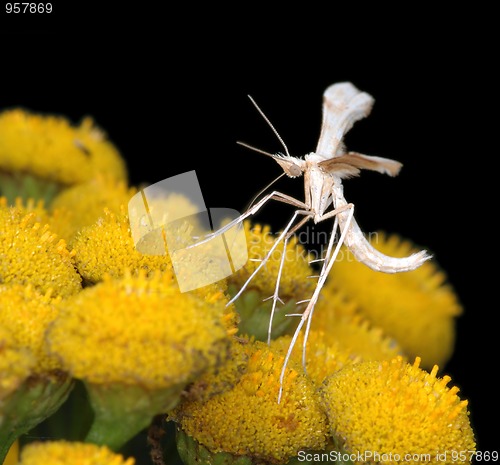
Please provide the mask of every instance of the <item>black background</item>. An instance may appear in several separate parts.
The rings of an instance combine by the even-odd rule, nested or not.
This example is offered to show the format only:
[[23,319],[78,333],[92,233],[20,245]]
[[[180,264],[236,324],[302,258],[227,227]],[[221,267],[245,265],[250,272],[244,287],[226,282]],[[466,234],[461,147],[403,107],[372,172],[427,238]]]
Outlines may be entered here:
[[[405,165],[397,179],[369,173],[345,182],[345,197],[356,205],[356,218],[365,231],[383,230],[400,233],[433,251],[437,263],[445,269],[466,310],[457,325],[458,336],[455,355],[441,373],[448,373],[470,403],[472,423],[478,436],[478,450],[498,450],[493,424],[498,414],[495,381],[498,354],[496,334],[498,255],[496,218],[496,172],[491,162],[497,157],[493,135],[498,118],[495,111],[496,85],[492,75],[494,57],[487,11],[475,9],[440,12],[413,9],[410,5],[407,11],[354,9],[349,12],[308,7],[282,9],[280,17],[272,16],[268,8],[248,8],[242,3],[237,11],[211,5],[187,7],[188,11],[156,11],[150,4],[138,5],[132,10],[92,10],[89,4],[69,7],[53,1],[56,9],[51,18],[13,18],[2,13],[0,107],[22,106],[35,111],[63,114],[75,122],[90,114],[116,144],[127,161],[131,183],[151,183],[195,169],[208,207],[229,207],[242,211],[253,195],[282,171],[272,160],[236,145],[238,139],[273,153],[283,148],[246,97],[250,93],[274,124],[294,156],[314,151],[320,130],[322,92],[330,83],[347,80],[376,97],[375,107],[370,117],[356,124],[345,140],[351,150],[397,159]],[[266,207],[256,219],[280,229],[292,210],[279,204]],[[287,179],[279,182],[278,189],[301,198],[303,181]]]

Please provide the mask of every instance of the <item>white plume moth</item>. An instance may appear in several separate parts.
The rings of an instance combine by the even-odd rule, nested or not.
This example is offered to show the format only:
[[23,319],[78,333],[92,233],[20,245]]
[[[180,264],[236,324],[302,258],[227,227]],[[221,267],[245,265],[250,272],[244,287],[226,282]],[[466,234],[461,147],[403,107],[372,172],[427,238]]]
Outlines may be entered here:
[[[243,143],[239,144],[273,158],[284,171],[279,177],[286,176],[293,178],[304,176],[304,202],[276,190],[265,195],[243,214],[222,228],[191,247],[205,242],[225,232],[248,217],[255,214],[270,200],[276,200],[296,207],[294,214],[280,234],[267,254],[228,305],[239,297],[256,274],[260,271],[279,244],[283,241],[285,249],[289,237],[307,222],[311,220],[317,223],[334,218],[334,223],[326,252],[315,289],[310,299],[298,303],[307,303],[305,310],[297,315],[300,319],[286,355],[280,379],[282,385],[286,367],[299,334],[305,325],[303,361],[305,367],[305,351],[313,312],[322,288],[343,244],[347,246],[357,260],[374,270],[387,273],[396,273],[414,270],[431,257],[425,250],[403,258],[390,257],[381,253],[368,242],[354,218],[354,205],[344,198],[342,179],[360,175],[360,170],[369,170],[392,176],[397,175],[402,165],[394,160],[347,151],[343,142],[343,137],[355,122],[365,117],[370,113],[374,100],[369,94],[360,91],[349,82],[330,85],[323,94],[323,113],[320,137],[315,151],[301,158],[291,156],[284,142],[268,119],[252,99],[253,103],[281,142],[285,153],[272,154]],[[268,333],[270,341],[273,318],[279,298],[279,286],[286,254],[283,252],[274,293]],[[336,243],[335,239],[338,231],[341,235]],[[281,387],[278,402],[283,393]]]

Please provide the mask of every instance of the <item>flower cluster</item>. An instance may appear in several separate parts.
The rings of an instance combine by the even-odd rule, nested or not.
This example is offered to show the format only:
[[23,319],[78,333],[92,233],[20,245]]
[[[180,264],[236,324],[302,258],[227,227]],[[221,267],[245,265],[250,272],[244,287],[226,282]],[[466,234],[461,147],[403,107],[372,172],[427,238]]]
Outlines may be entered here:
[[[178,456],[186,463],[277,464],[293,463],[303,452],[360,454],[369,450],[379,454],[379,463],[410,463],[403,455],[409,450],[437,464],[440,450],[475,450],[475,440],[469,417],[467,401],[461,399],[449,376],[438,377],[438,365],[442,368],[453,352],[455,319],[463,310],[444,272],[429,261],[415,271],[393,275],[379,274],[354,261],[345,250],[323,287],[307,330],[295,335],[296,326],[316,286],[316,264],[294,235],[281,242],[268,226],[243,222],[250,260],[238,271],[225,279],[188,292],[181,292],[177,281],[197,280],[196,270],[205,270],[208,277],[219,265],[209,255],[181,253],[199,232],[195,223],[175,222],[175,259],[169,255],[163,230],[144,236],[138,248],[126,206],[139,189],[127,184],[125,163],[113,145],[88,117],[75,127],[64,118],[16,109],[0,113],[0,198],[0,464],[14,443],[8,460],[17,465],[61,464],[102,465],[131,465],[144,459],[129,457],[130,439],[143,440],[147,429],[155,463],[173,463],[171,437],[164,441],[155,436],[162,421],[175,423]],[[151,201],[148,210],[165,221],[198,211],[185,196],[174,194]],[[392,256],[407,255],[413,247],[407,240],[379,233],[375,247]],[[38,435],[61,439],[42,443],[32,441]],[[180,260],[184,266],[181,276],[173,265]]]

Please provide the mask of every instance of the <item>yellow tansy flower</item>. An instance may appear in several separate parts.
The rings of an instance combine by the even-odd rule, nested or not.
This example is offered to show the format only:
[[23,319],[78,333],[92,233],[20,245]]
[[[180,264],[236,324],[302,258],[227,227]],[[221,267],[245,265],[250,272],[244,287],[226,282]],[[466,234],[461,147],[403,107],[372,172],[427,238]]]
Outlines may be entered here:
[[0,206],[0,284],[5,283],[25,285],[31,284],[33,288],[43,294],[51,289],[54,296],[66,297],[77,292],[81,289],[81,279],[74,266],[73,259],[74,254],[69,252],[63,239],[58,240],[56,235],[51,232],[48,225],[43,226],[36,221],[36,212],[26,214],[24,208],[4,207]]
[[105,446],[100,446],[75,442],[57,441],[41,442],[29,444],[22,449],[19,465],[66,465],[70,464],[75,465],[134,465],[136,461],[132,458],[125,459],[122,455],[113,452]]
[[[390,361],[368,362],[348,365],[326,380],[322,391],[332,435],[347,452],[366,458],[366,462],[410,464],[417,463],[470,463],[453,459],[449,451],[475,451],[474,435],[469,422],[466,401],[457,397],[458,387],[447,387],[451,377],[436,378],[437,366],[429,373],[419,368],[420,358],[416,359],[414,364],[407,364],[400,356]],[[437,454],[448,451],[447,459]]]
[[[279,380],[284,361],[284,357],[274,352],[264,343],[258,342],[242,344],[240,350],[246,352],[249,360],[246,369],[233,388],[212,396],[205,401],[188,400],[184,402],[172,413],[171,418],[178,422],[182,430],[213,453],[228,453],[238,456],[245,456],[272,463],[284,463],[304,449],[321,450],[327,445],[327,429],[326,418],[319,404],[319,398],[311,382],[304,374],[301,368],[290,363],[285,373],[281,403],[277,402],[280,385]],[[238,364],[242,357],[236,357]]]
[[225,307],[227,300],[221,291],[215,291],[209,299],[190,293],[180,293],[172,273],[158,273],[148,278],[143,271],[133,277],[129,271],[122,279],[113,279],[108,276],[100,283],[61,303],[61,312],[47,333],[48,346],[74,376],[83,380],[89,394],[90,402],[95,413],[94,422],[86,438],[87,442],[106,444],[116,450],[149,424],[155,415],[171,409],[179,402],[182,390],[199,375],[225,361],[228,355],[230,340],[229,335],[234,333],[234,328],[227,328],[232,319]]
[[134,276],[128,271],[120,280],[106,276],[102,282],[87,288],[75,296],[61,303],[61,312],[47,333],[48,346],[72,375],[84,381],[95,416],[93,424],[86,438],[87,442],[106,444],[116,450],[149,424],[155,415],[171,409],[179,402],[183,389],[200,374],[215,367],[227,359],[231,335],[235,329],[228,327],[234,320],[225,307],[227,299],[221,291],[215,289],[210,297],[203,298],[193,293],[181,293],[171,273],[158,273],[147,278],[144,271]]
[[92,119],[86,117],[79,126],[72,126],[65,118],[51,115],[42,115],[18,109],[5,111],[0,114],[0,170],[4,173],[20,174],[24,173],[33,175],[35,178],[54,182],[61,185],[72,185],[91,179],[98,173],[104,173],[117,179],[127,179],[125,164],[118,151],[101,130],[94,125]]
[[118,214],[122,211],[122,207],[126,206],[135,192],[135,188],[128,188],[125,182],[100,175],[84,183],[66,189],[54,198],[51,204],[52,217],[50,221],[51,229],[70,243],[76,232],[84,227],[94,224],[99,218],[103,217],[105,208],[114,213]]
[[[462,309],[452,288],[446,281],[446,274],[438,268],[433,260],[428,261],[416,270],[404,273],[390,274],[375,272],[357,261],[345,250],[344,258],[334,265],[329,279],[333,285],[358,304],[359,311],[376,326],[382,328],[385,333],[398,341],[406,354],[410,357],[421,356],[423,367],[430,368],[435,364],[444,365],[452,354],[455,337],[455,317],[461,313]],[[396,236],[385,237],[381,232],[377,237],[376,248],[391,256],[405,256],[417,250],[409,243]]]
[[45,347],[44,336],[45,330],[58,314],[57,304],[61,299],[53,299],[49,290],[44,296],[35,291],[31,286],[11,285],[0,285],[0,326],[10,333],[14,339],[18,347],[29,349],[35,358],[36,364],[33,368],[33,372],[42,372],[60,368],[58,360],[48,354]]
[[[149,241],[146,248],[150,253],[143,253],[137,248],[132,236],[130,222],[123,203],[126,196],[124,191],[120,201],[122,206],[115,202],[113,209],[104,208],[100,218],[91,225],[83,228],[74,237],[70,244],[76,255],[76,265],[80,273],[85,280],[92,283],[100,281],[106,273],[116,277],[122,276],[127,268],[135,272],[141,269],[148,271],[158,270],[163,271],[173,268],[164,239],[154,234],[146,235],[143,240],[142,247]],[[176,215],[181,207],[183,215],[190,216],[195,210],[194,205],[185,197],[175,194],[166,198],[156,199],[150,199],[150,208],[158,219],[160,213]],[[179,244],[169,244],[169,246],[183,248],[192,242],[190,231],[180,225],[177,237]],[[203,263],[192,263],[195,271]],[[59,198],[55,200],[55,206],[60,205]],[[70,197],[62,194],[63,200]],[[72,190],[76,192],[78,188]]]
[[219,292],[220,297],[209,302],[189,293],[180,294],[172,274],[156,274],[150,278],[146,278],[144,272],[135,277],[127,273],[122,279],[105,278],[103,282],[88,288],[61,304],[61,313],[48,332],[49,347],[75,376],[93,383],[109,383],[140,384],[153,389],[180,383],[186,383],[208,367],[215,365],[225,358],[229,341],[223,319],[226,314],[224,296]]
[[105,209],[101,218],[95,224],[84,228],[75,236],[70,245],[75,255],[76,267],[83,278],[90,283],[95,283],[101,281],[106,273],[116,278],[123,276],[126,270],[138,271],[142,269],[149,272],[155,270],[164,271],[172,269],[170,257],[166,255],[151,255],[140,253],[135,246],[130,231],[128,216],[123,212],[117,214]]

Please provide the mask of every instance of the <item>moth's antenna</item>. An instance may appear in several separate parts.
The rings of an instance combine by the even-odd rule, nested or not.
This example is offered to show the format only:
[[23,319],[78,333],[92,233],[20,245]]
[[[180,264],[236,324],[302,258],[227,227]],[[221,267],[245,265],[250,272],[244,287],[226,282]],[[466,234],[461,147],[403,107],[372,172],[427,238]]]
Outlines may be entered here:
[[[247,210],[251,208],[258,197],[276,182],[282,177],[285,175],[285,171],[277,177],[268,184],[255,195],[247,207]],[[237,145],[238,144],[245,147],[270,157],[275,158],[275,155],[252,146],[243,142],[239,141],[237,141]]]
[[281,137],[270,121],[250,95],[248,95],[248,97],[257,110],[261,115],[270,127],[282,145],[285,151],[286,155],[290,156],[289,152],[286,145]]
[[249,149],[273,158],[275,158],[277,157],[273,154],[262,150],[248,144],[240,141],[236,141],[237,144],[245,147]]

